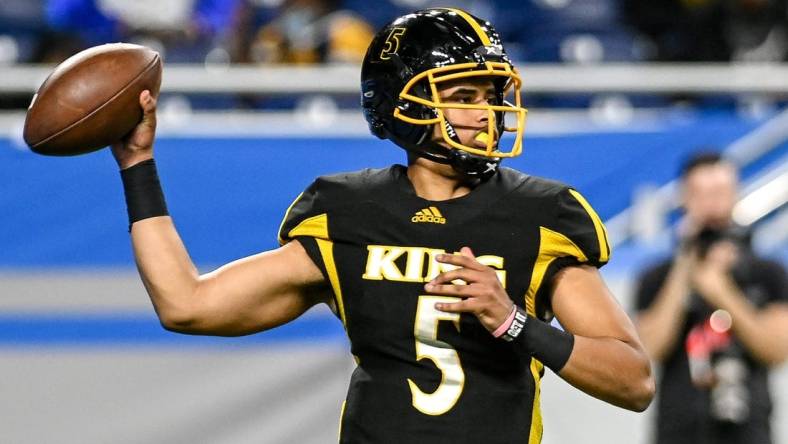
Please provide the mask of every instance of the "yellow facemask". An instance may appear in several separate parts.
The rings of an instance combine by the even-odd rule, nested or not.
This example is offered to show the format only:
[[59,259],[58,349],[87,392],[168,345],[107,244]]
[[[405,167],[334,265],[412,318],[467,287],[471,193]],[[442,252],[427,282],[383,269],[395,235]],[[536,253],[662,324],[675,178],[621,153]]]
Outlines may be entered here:
[[[484,62],[484,68],[480,69],[477,63],[465,63],[430,69],[415,76],[407,83],[399,95],[399,98],[435,109],[436,117],[425,119],[411,117],[404,114],[398,107],[394,107],[394,117],[405,122],[417,125],[439,125],[443,140],[451,147],[476,155],[492,158],[505,158],[518,156],[522,150],[522,140],[527,112],[521,105],[521,80],[517,70],[506,62]],[[501,105],[446,103],[442,102],[437,88],[440,83],[459,79],[479,77],[494,77],[507,77],[507,83],[503,92],[504,98],[510,90],[514,96],[514,104],[505,102]],[[487,145],[485,149],[459,143],[448,134],[444,108],[485,110],[488,114],[487,131],[476,136],[477,140]],[[504,151],[499,146],[502,135],[498,135],[496,112],[501,113],[501,119],[508,113],[514,114],[516,127],[503,126],[503,131],[515,133],[513,142],[508,150]],[[430,100],[412,94],[412,88],[424,79],[428,82],[432,99]]]

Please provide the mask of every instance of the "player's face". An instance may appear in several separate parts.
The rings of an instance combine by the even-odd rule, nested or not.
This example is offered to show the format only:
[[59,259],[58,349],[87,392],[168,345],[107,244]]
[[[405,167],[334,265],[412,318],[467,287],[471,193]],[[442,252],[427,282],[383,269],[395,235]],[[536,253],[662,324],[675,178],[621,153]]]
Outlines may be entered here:
[[696,227],[709,227],[724,228],[730,223],[734,206],[736,202],[738,183],[737,173],[732,165],[725,163],[719,163],[697,167],[686,177],[684,185],[684,207],[688,218]]
[[[489,114],[485,109],[444,108],[446,119],[453,127],[462,145],[470,146],[485,149],[487,145],[487,136],[496,137],[496,135],[487,135]],[[446,82],[439,87],[438,92],[442,103],[451,103],[481,105],[495,104],[496,100],[495,88],[491,79],[478,78],[476,79],[464,79],[454,82]],[[442,137],[440,129],[436,126],[433,130],[433,141],[445,146],[449,147]]]

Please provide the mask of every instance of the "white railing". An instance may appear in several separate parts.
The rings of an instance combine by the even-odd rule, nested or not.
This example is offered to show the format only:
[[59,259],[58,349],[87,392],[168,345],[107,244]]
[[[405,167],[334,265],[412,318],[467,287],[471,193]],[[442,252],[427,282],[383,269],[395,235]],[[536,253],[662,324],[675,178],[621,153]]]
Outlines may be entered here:
[[[788,94],[788,64],[620,64],[586,65],[529,64],[519,63],[525,90],[531,93],[603,93],[607,92],[672,94],[677,93],[727,93]],[[289,65],[193,65],[165,64],[162,90],[174,93],[258,93],[281,94],[316,93],[337,94],[357,94],[359,87],[360,66],[356,65],[295,66]],[[0,68],[0,93],[33,93],[54,67],[49,65],[13,65]]]

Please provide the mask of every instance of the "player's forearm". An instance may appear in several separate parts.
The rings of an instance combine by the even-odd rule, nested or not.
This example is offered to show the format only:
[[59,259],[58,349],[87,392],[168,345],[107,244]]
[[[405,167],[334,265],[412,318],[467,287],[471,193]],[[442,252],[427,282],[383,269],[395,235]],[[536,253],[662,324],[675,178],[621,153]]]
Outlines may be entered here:
[[169,215],[137,221],[132,225],[131,234],[136,263],[141,277],[162,324],[167,328],[175,329],[187,322],[195,302],[194,297],[199,284],[199,275],[184,246]]
[[655,384],[648,358],[639,347],[614,338],[591,338],[575,335],[575,341],[571,356],[559,373],[561,377],[574,386],[595,397],[620,407],[639,412],[645,410],[653,398],[655,391]]
[[[150,146],[153,137],[151,131],[144,146],[135,148],[132,141],[123,146],[113,146],[113,152],[121,168],[121,178],[123,183],[135,258],[140,274],[162,324],[165,328],[182,331],[193,316],[195,301],[194,295],[199,283],[199,276],[177,232],[169,215]],[[132,163],[130,159],[138,160],[141,156],[144,160]]]
[[651,359],[660,363],[676,345],[686,314],[685,306],[689,291],[687,271],[674,266],[650,308],[641,312],[638,316],[636,324],[640,338],[644,347]]

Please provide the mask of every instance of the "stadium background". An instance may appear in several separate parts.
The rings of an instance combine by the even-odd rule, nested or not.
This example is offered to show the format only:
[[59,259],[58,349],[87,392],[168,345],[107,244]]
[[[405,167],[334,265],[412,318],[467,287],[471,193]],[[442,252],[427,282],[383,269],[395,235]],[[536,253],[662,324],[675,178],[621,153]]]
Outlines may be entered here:
[[[140,42],[160,49],[166,61],[156,153],[171,212],[196,264],[205,271],[228,261],[274,247],[279,220],[292,199],[317,175],[405,161],[401,150],[369,136],[357,105],[357,59],[370,30],[403,11],[433,4],[428,1],[214,1],[160,0],[156,2],[3,0],[0,9],[0,441],[15,443],[193,442],[220,443],[334,443],[340,406],[353,365],[341,325],[326,310],[316,309],[288,327],[244,338],[211,338],[176,335],[160,328],[134,268],[128,240],[123,197],[114,161],[106,150],[75,158],[44,158],[28,152],[20,138],[25,109],[34,91],[55,63],[85,46],[119,40]],[[524,154],[506,165],[574,184],[606,219],[615,248],[612,262],[602,271],[622,304],[630,310],[633,280],[639,268],[666,254],[676,218],[674,178],[680,160],[699,147],[719,147],[743,166],[744,186],[737,216],[740,221],[756,223],[755,246],[765,255],[788,261],[788,114],[785,110],[785,11],[780,2],[762,2],[772,8],[782,7],[782,19],[738,21],[739,9],[705,18],[694,9],[672,29],[666,19],[634,2],[607,0],[454,1],[497,24],[524,76],[524,98],[530,110]],[[628,413],[587,397],[548,372],[542,388],[546,443],[648,443],[650,416]],[[784,367],[774,373],[776,443],[788,444],[788,371]],[[686,36],[688,28],[715,31],[734,24],[747,38],[725,40],[717,53],[689,50],[704,34]],[[304,9],[320,2],[326,9],[307,20]],[[674,3],[703,5],[711,11],[718,2]]]

